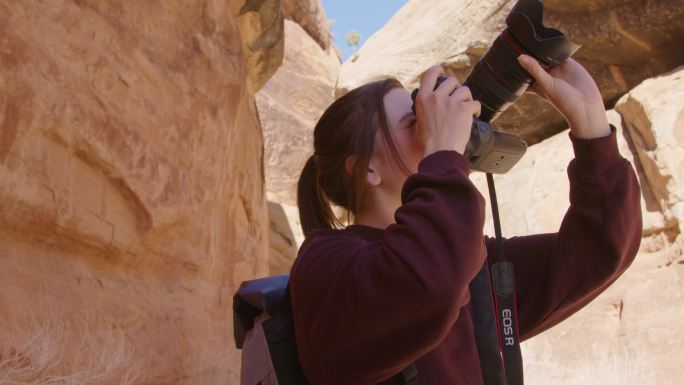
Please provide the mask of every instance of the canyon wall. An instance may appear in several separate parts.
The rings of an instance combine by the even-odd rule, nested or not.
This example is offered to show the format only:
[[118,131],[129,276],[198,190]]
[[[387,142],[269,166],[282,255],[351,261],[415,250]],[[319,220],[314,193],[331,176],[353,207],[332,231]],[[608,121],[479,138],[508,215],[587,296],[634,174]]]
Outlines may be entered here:
[[282,63],[283,17],[280,1],[116,1],[0,1],[0,287],[0,360],[15,366],[2,380],[37,383],[46,378],[64,378],[64,383],[237,384],[239,356],[232,339],[232,294],[242,280],[268,274],[269,222],[264,186],[263,141],[254,94]]

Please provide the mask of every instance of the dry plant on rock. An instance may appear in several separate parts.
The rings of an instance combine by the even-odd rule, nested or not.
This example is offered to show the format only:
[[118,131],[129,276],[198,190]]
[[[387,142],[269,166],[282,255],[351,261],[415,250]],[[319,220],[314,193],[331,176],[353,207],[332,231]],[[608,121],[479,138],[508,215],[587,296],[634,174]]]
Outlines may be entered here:
[[131,385],[138,382],[141,371],[133,360],[133,347],[123,331],[112,327],[100,317],[94,322],[81,321],[77,322],[57,318],[47,319],[33,319],[16,330],[3,329],[0,333],[0,385],[80,385],[84,384]]

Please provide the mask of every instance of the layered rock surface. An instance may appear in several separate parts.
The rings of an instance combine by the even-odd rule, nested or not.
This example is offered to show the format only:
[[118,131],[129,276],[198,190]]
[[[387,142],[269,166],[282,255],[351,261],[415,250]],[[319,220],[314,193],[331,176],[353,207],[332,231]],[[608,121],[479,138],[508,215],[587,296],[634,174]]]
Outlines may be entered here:
[[[387,76],[397,77],[408,88],[416,87],[420,74],[432,65],[441,63],[449,73],[463,80],[505,26],[505,18],[514,4],[514,0],[502,1],[488,0],[484,1],[414,0],[407,3],[383,28],[368,39],[355,56],[343,64],[338,83],[338,95],[373,80]],[[575,56],[593,75],[608,105],[612,106],[619,97],[645,79],[672,69],[684,62],[684,50],[678,48],[684,35],[684,2],[664,0],[634,1],[630,0],[571,2],[558,0],[545,3],[545,25],[557,27],[582,46]],[[564,120],[550,105],[530,95],[525,95],[495,121],[499,129],[521,134],[531,145],[564,129]]]
[[684,219],[684,66],[679,69],[652,79],[648,79],[620,99],[615,108],[624,119],[625,125],[632,139],[634,152],[640,163],[654,206],[663,212],[668,221],[676,223],[678,231],[681,232]]
[[[337,51],[328,39],[326,50],[301,26],[290,20],[285,20],[285,55],[283,64],[256,96],[258,111],[264,134],[266,187],[268,199],[280,205],[279,210],[289,213],[282,219],[289,219],[291,237],[286,240],[282,236],[288,232],[284,230],[287,221],[274,222],[277,226],[272,229],[272,237],[271,270],[274,274],[288,272],[290,265],[296,256],[297,247],[303,239],[302,231],[298,219],[296,196],[298,178],[306,161],[313,153],[313,129],[321,114],[333,101],[335,81],[341,64]],[[291,243],[295,244],[294,248],[284,246]]]
[[[262,137],[250,81],[267,76],[269,65],[247,65],[241,35],[256,36],[263,33],[240,24],[230,10],[240,2],[203,1],[195,4],[171,1],[109,3],[83,0],[73,2],[51,1],[0,2],[0,283],[0,356],[13,362],[35,377],[9,378],[20,382],[67,374],[84,383],[125,383],[188,384],[238,383],[239,355],[232,342],[232,293],[242,280],[268,274],[269,224],[264,189]],[[40,352],[52,352],[53,362],[34,354],[38,345]],[[63,368],[77,361],[74,374]],[[57,332],[55,338],[42,338],[46,332]],[[278,62],[277,52],[264,55]],[[143,370],[132,373],[133,363]],[[111,370],[92,364],[97,360]],[[100,371],[113,377],[98,377]]]
[[271,200],[291,205],[296,205],[296,183],[305,162],[313,153],[313,129],[322,112],[333,102],[334,86],[340,63],[337,53],[333,49],[323,50],[316,43],[300,26],[289,20],[285,20],[285,56],[283,64],[256,96],[259,115],[263,127],[265,147],[266,187]]

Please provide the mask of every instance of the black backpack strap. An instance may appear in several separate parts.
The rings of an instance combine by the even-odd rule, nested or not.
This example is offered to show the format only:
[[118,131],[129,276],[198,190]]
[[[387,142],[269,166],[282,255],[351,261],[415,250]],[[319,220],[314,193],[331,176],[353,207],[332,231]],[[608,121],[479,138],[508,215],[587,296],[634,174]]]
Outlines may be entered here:
[[406,368],[400,373],[400,377],[402,380],[404,385],[419,385],[418,378],[418,371],[415,365],[416,364],[412,364]]

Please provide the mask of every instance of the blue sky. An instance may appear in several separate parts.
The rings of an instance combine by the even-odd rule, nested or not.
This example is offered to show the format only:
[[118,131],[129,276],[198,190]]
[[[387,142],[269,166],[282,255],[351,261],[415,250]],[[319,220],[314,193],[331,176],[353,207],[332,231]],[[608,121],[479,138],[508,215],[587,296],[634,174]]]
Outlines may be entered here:
[[352,48],[348,46],[345,39],[345,35],[352,30],[356,30],[361,35],[361,40],[358,46],[359,47],[375,32],[383,26],[408,0],[322,0],[323,7],[328,19],[335,20],[332,28],[334,35],[334,41],[340,52],[344,61],[352,54]]

